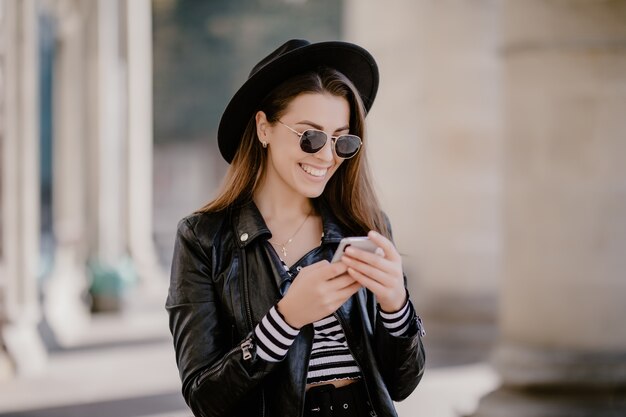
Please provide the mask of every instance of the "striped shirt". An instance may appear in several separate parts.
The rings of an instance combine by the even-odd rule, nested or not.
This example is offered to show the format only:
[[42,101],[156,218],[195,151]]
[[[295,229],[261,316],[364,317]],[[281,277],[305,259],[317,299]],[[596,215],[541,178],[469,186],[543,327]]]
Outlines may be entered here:
[[[357,363],[349,350],[344,332],[340,323],[333,314],[313,323],[314,329],[314,336],[307,377],[307,384],[350,378],[361,378],[361,373]],[[256,343],[256,352],[258,356],[265,360],[272,362],[282,361],[299,333],[299,329],[294,328],[287,323],[275,304],[255,328]],[[392,335],[398,337],[406,334],[415,315],[411,302],[407,299],[406,303],[399,311],[392,313],[379,312],[382,324]],[[288,269],[283,261],[283,266]]]
[[359,378],[361,375],[360,370],[348,347],[344,332],[338,320],[333,314],[327,317],[314,323],[314,336],[312,349],[307,376],[307,384],[315,383],[337,379],[354,378]]

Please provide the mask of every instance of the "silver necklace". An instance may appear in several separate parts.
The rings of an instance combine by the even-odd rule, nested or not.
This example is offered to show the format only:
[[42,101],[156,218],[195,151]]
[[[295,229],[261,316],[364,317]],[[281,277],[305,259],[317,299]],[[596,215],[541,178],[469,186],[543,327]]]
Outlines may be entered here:
[[296,230],[291,236],[288,240],[283,243],[282,244],[273,242],[270,239],[269,241],[273,246],[279,247],[285,259],[287,257],[287,253],[286,246],[293,241],[293,240],[298,233],[304,225],[309,217],[310,217],[312,210],[313,209],[311,209],[306,216],[302,222]]

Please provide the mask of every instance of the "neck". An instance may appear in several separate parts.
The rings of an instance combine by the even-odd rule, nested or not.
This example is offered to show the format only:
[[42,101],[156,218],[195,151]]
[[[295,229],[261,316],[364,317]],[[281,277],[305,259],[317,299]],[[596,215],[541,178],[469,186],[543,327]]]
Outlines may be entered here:
[[265,180],[261,182],[254,194],[253,199],[259,210],[266,221],[273,219],[279,216],[284,220],[291,219],[298,219],[310,213],[312,209],[312,203],[310,199],[290,190],[288,191],[279,186],[269,186]]

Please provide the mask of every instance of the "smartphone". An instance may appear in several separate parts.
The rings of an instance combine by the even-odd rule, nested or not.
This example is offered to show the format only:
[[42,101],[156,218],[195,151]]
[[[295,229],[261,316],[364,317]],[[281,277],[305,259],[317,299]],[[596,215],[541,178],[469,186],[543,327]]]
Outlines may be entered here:
[[379,248],[374,242],[370,241],[368,237],[348,237],[341,240],[338,247],[330,263],[339,262],[344,252],[349,246],[353,246],[362,250],[364,250],[372,253],[376,253],[381,252]]

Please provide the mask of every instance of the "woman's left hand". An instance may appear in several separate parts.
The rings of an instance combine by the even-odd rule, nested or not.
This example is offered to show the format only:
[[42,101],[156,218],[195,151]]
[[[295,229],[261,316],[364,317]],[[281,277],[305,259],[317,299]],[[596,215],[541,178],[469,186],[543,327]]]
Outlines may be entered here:
[[401,309],[406,301],[406,295],[402,267],[401,258],[395,247],[391,241],[377,232],[371,231],[367,234],[370,240],[382,249],[384,256],[352,247],[346,249],[341,260],[348,268],[348,274],[355,280],[375,294],[382,310],[386,312],[395,312]]

